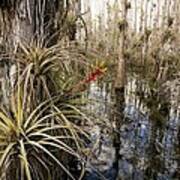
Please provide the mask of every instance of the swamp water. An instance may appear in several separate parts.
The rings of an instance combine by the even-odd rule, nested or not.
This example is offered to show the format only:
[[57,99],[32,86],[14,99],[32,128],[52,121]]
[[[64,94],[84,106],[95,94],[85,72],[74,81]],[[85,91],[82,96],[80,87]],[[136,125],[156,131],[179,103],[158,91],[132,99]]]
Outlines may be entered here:
[[133,77],[134,78],[129,78],[125,96],[126,102],[124,113],[125,117],[122,123],[121,129],[117,130],[120,135],[121,142],[120,149],[120,155],[119,159],[115,159],[115,149],[113,146],[114,121],[110,120],[113,114],[113,105],[110,91],[111,87],[104,83],[100,88],[97,84],[91,84],[88,96],[90,98],[97,101],[87,107],[100,119],[98,124],[88,127],[92,140],[91,149],[93,155],[88,160],[89,162],[87,166],[87,173],[84,179],[87,180],[99,180],[103,179],[112,180],[168,180],[175,180],[180,178],[179,166],[180,158],[180,118],[179,114],[180,110],[180,82],[176,80],[167,83],[163,86],[163,90],[166,90],[166,93],[159,93],[158,97],[151,92],[151,96],[148,95],[150,90],[146,82]]

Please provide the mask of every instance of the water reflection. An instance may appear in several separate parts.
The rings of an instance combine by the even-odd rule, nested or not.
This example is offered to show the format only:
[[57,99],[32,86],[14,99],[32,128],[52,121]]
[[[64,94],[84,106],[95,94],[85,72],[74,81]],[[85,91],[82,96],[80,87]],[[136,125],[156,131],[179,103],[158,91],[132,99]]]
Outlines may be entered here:
[[[164,94],[155,89],[151,89],[145,81],[132,77],[134,78],[129,78],[128,84],[126,88],[126,97],[125,118],[119,131],[121,136],[121,141],[120,156],[119,160],[115,159],[115,150],[113,146],[113,123],[111,120],[111,116],[113,112],[112,107],[112,102],[113,102],[110,91],[111,88],[104,84],[100,87],[96,84],[92,84],[88,95],[89,99],[96,99],[98,103],[93,104],[88,107],[106,122],[106,125],[102,126],[97,125],[91,129],[93,136],[93,142],[97,144],[94,151],[95,156],[90,161],[91,166],[86,165],[88,173],[85,179],[91,180],[102,179],[104,178],[109,180],[113,179],[126,180],[145,180],[143,179],[171,180],[178,179],[179,175],[178,173],[179,149],[179,138],[180,134],[179,129],[180,122],[178,100],[178,92],[175,96],[173,88],[180,88],[176,86],[169,86],[171,93],[167,99]],[[97,171],[94,170],[90,167],[94,167]]]

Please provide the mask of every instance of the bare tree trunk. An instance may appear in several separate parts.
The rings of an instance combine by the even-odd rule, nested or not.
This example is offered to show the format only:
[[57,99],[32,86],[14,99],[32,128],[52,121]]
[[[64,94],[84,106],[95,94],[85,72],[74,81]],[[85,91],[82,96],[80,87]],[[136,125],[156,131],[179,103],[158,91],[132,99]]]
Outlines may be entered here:
[[162,9],[163,7],[162,12],[162,22],[161,26],[163,30],[165,30],[167,22],[166,24],[167,17],[167,13],[166,15],[167,11],[168,0],[164,0],[164,5],[162,5]]
[[149,34],[150,36],[149,32],[150,33],[148,26],[148,14],[149,16],[148,12],[149,2],[150,1],[146,0],[145,5],[145,12],[144,27],[144,38],[143,42],[144,40],[143,44],[144,42],[143,49],[143,57],[142,55],[143,59],[144,73],[145,75],[146,73],[146,71],[147,57],[149,45],[148,42],[149,44],[148,40],[149,42]]
[[180,12],[180,7],[179,0],[174,0],[174,4],[173,8],[174,12],[174,28],[176,32],[179,32],[180,30],[180,18],[179,20]]
[[[11,93],[12,85],[10,74],[14,63],[13,60],[13,56],[18,50],[19,44],[24,43],[29,44],[33,41],[37,43],[37,45],[45,46],[49,46],[57,42],[56,36],[53,37],[57,30],[56,24],[60,22],[63,12],[62,8],[64,8],[63,4],[57,0],[52,1],[50,0],[21,0],[17,1],[13,1],[13,5],[9,0],[6,4],[0,4],[0,9],[1,17],[0,21],[1,25],[0,29],[4,51],[7,54],[11,54],[11,58],[7,60],[8,59],[3,59],[3,63],[4,75],[3,73],[1,88],[2,86],[3,95],[2,100],[7,107],[9,103],[8,100]],[[56,18],[57,14],[59,18]],[[15,68],[12,69],[15,70]]]
[[149,6],[147,5],[149,5],[149,1],[147,0],[145,2],[145,12],[144,25],[144,30],[146,31],[148,24],[148,17],[149,13],[148,15],[149,11],[148,13]]
[[120,134],[119,134],[122,122],[124,118],[124,114],[125,98],[125,90],[126,76],[125,63],[126,65],[125,56],[125,44],[127,25],[126,17],[127,15],[127,0],[122,0],[122,19],[120,23],[119,24],[119,30],[120,34],[119,41],[119,52],[118,61],[117,72],[115,82],[115,106],[116,114],[115,119],[117,131],[115,139],[116,155],[117,159],[119,157],[120,141]]
[[[10,55],[12,56],[17,51],[18,47],[18,45],[22,39],[25,43],[29,43],[32,38],[33,30],[33,25],[31,21],[33,17],[32,13],[30,18],[30,12],[32,12],[33,3],[32,0],[30,4],[29,3],[30,1],[22,1],[12,5],[7,2],[8,3],[4,5],[4,7],[0,6],[1,16],[2,20],[1,21],[1,30],[2,42],[4,49],[4,53],[12,54]],[[8,107],[9,105],[9,101],[12,87],[11,86],[12,82],[11,81],[11,77],[10,77],[12,65],[13,63],[11,59],[9,60],[8,58],[8,60],[4,58],[3,61],[3,67],[4,71],[2,79],[2,85],[1,85],[3,93],[2,98],[2,104]]]
[[153,27],[153,18],[154,10],[154,6],[152,2],[150,2],[150,15],[149,24],[149,28],[152,29]]
[[162,0],[158,0],[157,3],[156,5],[155,3],[155,8],[157,8],[157,12],[154,23],[153,28],[158,28],[160,25],[160,8],[161,4],[160,1]]
[[144,11],[144,5],[143,7],[144,3],[144,0],[141,0],[141,8],[140,19],[139,30],[140,34],[143,30],[143,25]]
[[137,0],[135,0],[134,3],[134,30],[136,34],[137,32],[137,17],[138,12],[138,8],[137,4],[138,6]]

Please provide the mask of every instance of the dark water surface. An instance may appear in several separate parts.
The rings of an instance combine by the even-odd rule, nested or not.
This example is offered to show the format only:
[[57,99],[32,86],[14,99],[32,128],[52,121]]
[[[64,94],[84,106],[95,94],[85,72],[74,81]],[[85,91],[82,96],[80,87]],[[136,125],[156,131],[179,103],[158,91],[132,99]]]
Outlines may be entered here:
[[126,88],[126,105],[124,113],[125,117],[122,123],[121,129],[117,130],[120,135],[121,142],[120,149],[120,155],[119,159],[115,158],[115,149],[113,146],[113,134],[114,124],[111,119],[113,113],[112,109],[113,103],[110,91],[110,85],[105,84],[100,87],[96,84],[91,84],[89,95],[88,94],[89,99],[94,99],[98,102],[87,107],[100,118],[103,120],[104,124],[98,123],[91,128],[89,126],[89,131],[91,132],[92,142],[91,146],[93,154],[87,165],[87,172],[85,180],[99,180],[103,179],[114,180],[161,180],[176,180],[180,179],[180,165],[179,167],[180,159],[180,128],[180,119],[179,115],[180,109],[180,85],[177,81],[167,82],[163,87],[165,92],[153,94],[146,83],[135,78],[129,78],[128,84]]

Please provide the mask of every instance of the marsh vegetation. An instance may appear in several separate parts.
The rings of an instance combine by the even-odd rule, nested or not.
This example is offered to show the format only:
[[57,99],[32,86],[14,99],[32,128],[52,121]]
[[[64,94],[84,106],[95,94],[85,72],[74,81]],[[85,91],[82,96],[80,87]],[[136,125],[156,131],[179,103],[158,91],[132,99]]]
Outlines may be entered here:
[[83,0],[0,0],[0,180],[55,180],[59,179],[88,180],[99,180],[103,179],[114,180],[178,180],[180,176],[179,172],[180,150],[180,21],[180,5],[179,0],[99,0],[95,1]]

